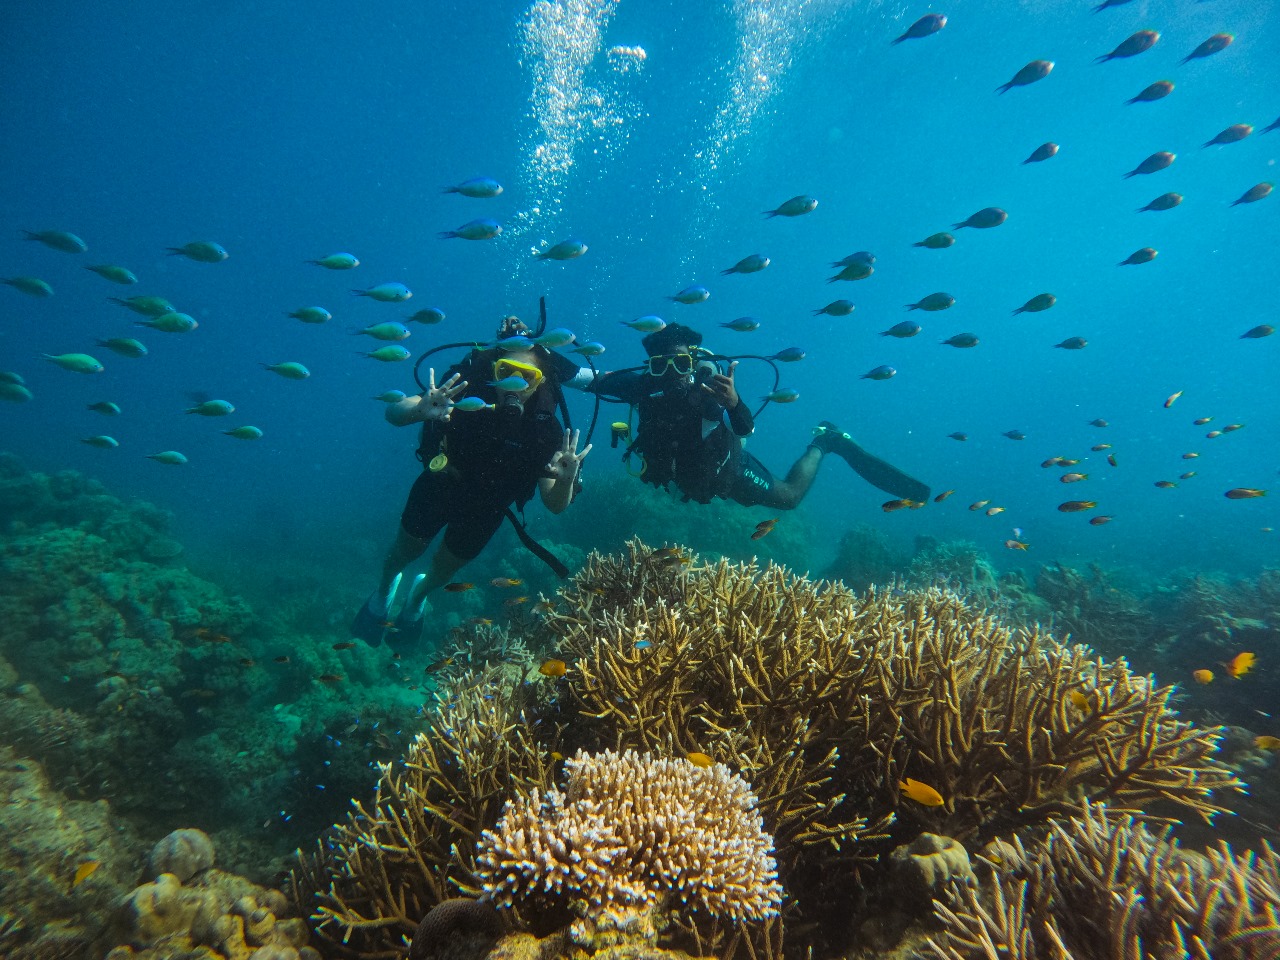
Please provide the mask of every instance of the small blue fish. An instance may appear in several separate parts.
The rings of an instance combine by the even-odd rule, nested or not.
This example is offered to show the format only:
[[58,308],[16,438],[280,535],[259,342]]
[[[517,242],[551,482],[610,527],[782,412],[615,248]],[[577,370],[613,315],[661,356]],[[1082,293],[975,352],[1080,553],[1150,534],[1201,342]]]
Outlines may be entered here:
[[521,392],[527,390],[529,386],[528,382],[519,376],[513,375],[495,381],[491,381],[487,384],[495,389],[513,392]]
[[830,264],[834,268],[851,266],[857,264],[862,264],[866,266],[874,266],[877,259],[874,254],[868,251],[858,251]]
[[769,266],[771,262],[770,258],[762,254],[756,253],[739,260],[734,266],[721,271],[721,275],[757,273],[763,270]]
[[551,260],[560,261],[565,261],[578,258],[587,252],[588,246],[583,240],[571,238],[560,242],[546,250],[536,255],[535,259],[545,261]]
[[640,650],[644,650],[650,648],[652,645],[651,641],[645,640],[640,640],[635,643],[635,649]]
[[397,403],[406,398],[406,394],[398,390],[389,390],[372,398],[388,404]]
[[795,401],[800,396],[797,390],[789,388],[781,388],[770,393],[762,397],[762,400],[779,403],[789,403]]
[[774,355],[772,359],[783,362],[795,362],[805,359],[806,353],[802,348],[796,347],[791,347],[783,350]]
[[445,194],[459,194],[471,198],[491,198],[499,196],[503,191],[502,185],[493,178],[479,176],[468,179],[458,184],[443,188],[441,192]]
[[903,321],[894,325],[888,329],[880,332],[880,336],[891,336],[897,338],[908,338],[916,336],[922,328],[919,324],[911,321]]
[[575,334],[566,328],[554,328],[533,339],[533,343],[548,349],[558,348],[573,343],[576,338]]
[[814,316],[825,315],[836,317],[848,316],[854,312],[855,306],[850,300],[844,299],[840,299],[831,302],[822,308],[816,309],[812,311]]
[[896,376],[896,369],[888,365],[881,365],[869,371],[859,379],[886,380]]
[[932,13],[924,16],[914,22],[906,31],[891,42],[892,45],[897,45],[909,39],[920,39],[936,33],[945,27],[947,23],[947,16],[937,13]]
[[363,290],[356,289],[352,291],[356,296],[367,297],[380,302],[402,302],[410,299],[413,295],[411,290],[403,283],[392,282],[382,284]]
[[443,321],[446,317],[445,312],[437,307],[429,307],[417,311],[408,317],[408,320],[426,325],[434,325]]
[[706,301],[710,296],[710,291],[703,286],[694,284],[687,287],[672,296],[667,297],[668,300],[683,304],[690,305]]
[[353,269],[359,266],[360,262],[357,257],[349,253],[337,252],[322,258],[303,261],[306,263],[323,267],[332,270],[344,270]]
[[720,326],[737,332],[752,332],[756,330],[760,327],[760,321],[753,317],[746,316],[735,319],[729,322],[720,324]]
[[815,198],[805,195],[798,195],[784,202],[774,209],[763,212],[766,219],[770,219],[778,216],[789,217],[798,217],[809,213],[816,209],[818,202]]
[[619,321],[624,325],[626,325],[639,332],[644,333],[649,333],[656,332],[665,328],[666,324],[662,318],[655,315],[647,315],[631,321]]
[[606,349],[603,345],[595,341],[590,341],[573,348],[570,352],[579,354],[585,357],[593,357],[598,356],[604,353]]
[[469,222],[452,231],[445,231],[438,234],[439,239],[459,238],[470,240],[489,240],[501,234],[502,228],[498,222],[490,218],[481,218]]
[[514,335],[493,342],[491,346],[505,352],[527,351],[535,345],[530,338],[522,335]]

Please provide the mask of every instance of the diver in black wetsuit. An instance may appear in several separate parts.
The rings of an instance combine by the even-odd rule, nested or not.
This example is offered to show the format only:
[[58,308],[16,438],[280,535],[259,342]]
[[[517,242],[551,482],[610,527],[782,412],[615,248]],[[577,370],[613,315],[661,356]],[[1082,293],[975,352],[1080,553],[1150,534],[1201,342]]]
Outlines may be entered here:
[[[385,559],[378,587],[362,606],[352,622],[351,635],[375,645],[390,630],[396,643],[413,643],[421,633],[426,599],[484,549],[514,505],[520,508],[537,493],[552,514],[566,510],[575,495],[581,463],[592,446],[578,451],[579,431],[566,429],[556,416],[562,386],[580,386],[586,372],[561,355],[534,345],[524,349],[477,349],[449,370],[438,387],[432,369],[425,392],[388,407],[385,418],[395,426],[423,423],[419,454],[425,468],[409,492],[395,540]],[[388,621],[403,569],[422,555],[433,539],[444,533],[427,572],[415,579],[393,624]],[[500,339],[522,331],[509,317],[497,334]],[[548,556],[517,527],[517,535],[544,558]],[[466,394],[461,411],[454,409]]]
[[634,404],[640,417],[636,437],[628,452],[638,454],[643,460],[642,480],[664,488],[674,482],[686,499],[707,503],[717,496],[748,506],[795,509],[810,489],[825,453],[836,453],[873,486],[907,500],[926,502],[930,493],[928,486],[865,451],[828,420],[816,427],[814,438],[783,479],[776,478],[758,459],[744,449],[742,440],[754,430],[753,414],[739,398],[734,381],[735,360],[723,370],[700,349],[703,335],[685,325],[673,324],[645,337],[642,343],[649,356],[644,371],[622,370],[598,377],[588,390]]

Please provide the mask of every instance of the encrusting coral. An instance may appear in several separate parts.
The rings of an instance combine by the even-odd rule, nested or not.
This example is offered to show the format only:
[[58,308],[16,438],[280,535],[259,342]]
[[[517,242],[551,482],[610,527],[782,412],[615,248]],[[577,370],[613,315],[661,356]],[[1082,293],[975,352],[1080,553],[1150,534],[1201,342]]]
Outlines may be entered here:
[[936,956],[948,960],[985,960],[996,956],[1010,960],[1142,960],[1149,957],[1176,957],[1191,960],[1274,960],[1280,950],[1280,857],[1264,842],[1260,853],[1234,854],[1225,843],[1203,855],[1181,850],[1166,826],[1154,833],[1132,816],[1115,814],[1103,805],[1088,805],[1067,821],[1052,820],[1047,834],[1025,844],[1017,838],[987,852],[992,875],[977,889],[966,889],[961,903],[935,907],[945,932],[930,944]]
[[522,899],[569,898],[579,919],[571,930],[576,943],[597,947],[616,930],[632,938],[654,941],[668,911],[695,909],[734,921],[763,920],[777,915],[782,894],[772,853],[772,838],[765,833],[750,786],[720,763],[703,769],[684,759],[653,758],[630,750],[589,755],[581,752],[566,762],[567,788],[522,794],[509,803],[495,828],[482,833],[477,866],[483,897],[505,908]]

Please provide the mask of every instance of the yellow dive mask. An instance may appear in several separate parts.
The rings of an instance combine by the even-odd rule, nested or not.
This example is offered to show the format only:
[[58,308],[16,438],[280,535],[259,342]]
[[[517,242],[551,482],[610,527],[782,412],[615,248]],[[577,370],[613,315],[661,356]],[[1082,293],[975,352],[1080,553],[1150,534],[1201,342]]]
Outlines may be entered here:
[[532,388],[537,387],[543,379],[543,373],[537,366],[505,358],[494,361],[494,379],[500,381],[512,375],[521,378]]

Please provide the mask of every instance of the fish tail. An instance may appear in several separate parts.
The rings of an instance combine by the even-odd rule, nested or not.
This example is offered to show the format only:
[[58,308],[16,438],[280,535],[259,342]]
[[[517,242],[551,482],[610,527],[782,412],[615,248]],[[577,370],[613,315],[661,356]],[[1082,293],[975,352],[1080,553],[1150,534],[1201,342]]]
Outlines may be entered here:
[[770,210],[766,211],[763,211],[763,214],[766,219],[770,219],[775,217],[779,214],[774,210]]
[[1136,171],[1132,171],[1123,175],[1122,179],[1128,179],[1136,175]]
[[360,296],[368,296],[367,292],[363,290],[356,289],[352,289],[353,295]]
[[31,231],[23,230],[21,232],[25,235],[25,239],[29,241],[35,241],[39,242],[40,238],[37,234]]
[[441,189],[441,194],[451,194],[460,193],[459,189],[455,186],[451,186]]
[[1025,309],[1022,307],[1020,307],[1012,311],[1012,315],[1018,315],[1024,313]]
[[722,276],[730,275],[736,272],[736,270],[732,268],[727,268],[729,269],[724,269],[720,272]]
[[909,310],[917,310],[921,308],[916,304],[905,304],[905,308]]
[[180,248],[167,247],[166,249],[169,255],[185,255],[185,251]]
[[965,222],[953,223],[953,229],[957,229],[967,227],[969,222],[965,221]]
[[1013,85],[1012,80],[996,88],[997,92],[1002,95],[1012,88]]
[[455,231],[444,231],[438,233],[437,236],[440,239],[446,239],[458,237],[460,235]]
[[812,315],[815,316],[822,315],[826,313],[825,309],[816,309],[812,311]]
[[896,45],[902,43],[906,38],[906,34],[904,34],[891,41],[891,45]]

